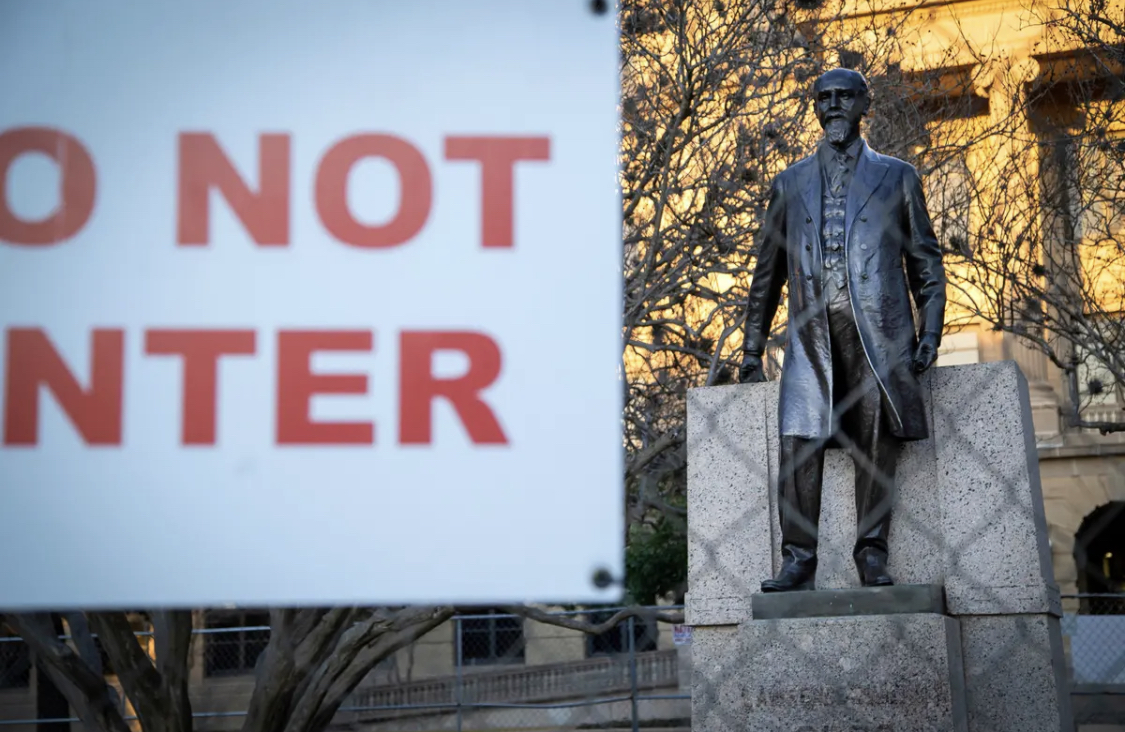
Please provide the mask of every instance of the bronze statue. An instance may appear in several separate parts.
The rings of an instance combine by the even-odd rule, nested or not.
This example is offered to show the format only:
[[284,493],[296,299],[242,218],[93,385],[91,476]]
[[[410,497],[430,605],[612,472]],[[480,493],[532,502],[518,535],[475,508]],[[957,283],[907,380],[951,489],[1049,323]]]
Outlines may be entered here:
[[815,153],[782,172],[773,183],[762,228],[758,259],[749,291],[740,382],[764,381],[762,355],[785,281],[789,282],[787,335],[780,387],[780,444],[779,499],[783,561],[778,577],[762,582],[762,592],[813,589],[817,560],[817,534],[825,447],[839,445],[850,450],[856,466],[855,496],[858,522],[854,557],[863,586],[891,585],[887,559],[895,467],[901,441],[923,439],[929,435],[918,376],[934,363],[940,341],[946,301],[941,251],[928,216],[919,175],[909,163],[873,152],[860,136],[860,123],[871,105],[867,82],[859,72],[839,68],[821,75],[814,84],[816,115],[826,135]]

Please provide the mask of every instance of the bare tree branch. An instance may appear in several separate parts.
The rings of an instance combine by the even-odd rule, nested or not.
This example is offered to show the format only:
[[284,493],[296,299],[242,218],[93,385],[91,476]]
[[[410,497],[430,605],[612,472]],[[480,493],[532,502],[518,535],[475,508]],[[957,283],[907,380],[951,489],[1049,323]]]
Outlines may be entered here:
[[572,615],[562,615],[531,606],[502,606],[500,611],[542,623],[594,635],[602,634],[618,626],[622,622],[635,617],[643,620],[677,624],[684,623],[683,612],[674,610],[661,611],[643,607],[632,607],[621,609],[602,622],[594,623],[584,621]]
[[104,732],[131,732],[118,709],[118,699],[100,671],[96,672],[68,645],[59,639],[50,615],[46,613],[7,615],[5,620],[30,646],[37,664],[43,667],[88,729]]

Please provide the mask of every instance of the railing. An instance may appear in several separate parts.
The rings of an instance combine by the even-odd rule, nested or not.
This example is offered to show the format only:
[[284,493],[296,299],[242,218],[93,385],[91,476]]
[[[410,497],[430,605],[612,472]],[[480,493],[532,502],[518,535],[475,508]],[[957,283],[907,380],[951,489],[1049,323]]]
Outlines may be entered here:
[[[393,681],[394,658],[381,672],[377,670],[339,709],[341,724],[363,723],[374,729],[406,730],[423,718],[426,724],[458,731],[466,721],[477,729],[598,726],[608,720],[639,730],[642,717],[652,718],[646,704],[661,703],[660,719],[675,718],[682,722],[688,715],[689,689],[680,689],[678,650],[657,647],[656,627],[632,617],[601,636],[584,636],[503,614],[454,616],[451,635],[440,633],[417,640],[415,648],[430,661],[424,673],[440,672],[444,675],[411,681]],[[222,721],[245,716],[250,687],[225,683],[224,678],[241,678],[251,683],[255,662],[269,641],[269,626],[252,624],[260,618],[245,617],[250,624],[228,627],[199,628],[193,631],[198,670],[193,677],[193,716],[209,729],[228,728]],[[35,718],[30,653],[20,638],[0,638],[0,689],[26,692],[0,701],[0,730],[49,723],[77,723],[77,717]],[[531,643],[563,644],[571,658],[583,648],[593,657],[527,665],[527,649]],[[559,613],[607,617],[613,610]],[[543,645],[533,650],[540,659],[552,657]],[[121,712],[128,722],[137,719],[123,704]],[[433,661],[441,657],[449,659],[443,669]],[[413,661],[403,660],[413,673]]]
[[[1087,422],[1096,423],[1125,424],[1125,408],[1112,404],[1097,404],[1087,406],[1081,410],[1080,415],[1081,419]],[[1112,433],[1119,438],[1125,441],[1125,432]],[[1083,431],[1098,434],[1099,430],[1090,428]]]
[[[642,718],[668,719],[669,715],[688,715],[689,688],[680,688],[679,652],[672,648],[656,648],[640,623],[632,619],[620,625],[621,633],[603,640],[612,647],[607,655],[568,661],[526,665],[525,644],[543,640],[542,634],[512,636],[513,629],[524,625],[504,622],[512,616],[457,616],[450,636],[420,640],[430,657],[451,654],[444,676],[401,682],[384,676],[382,683],[360,687],[340,710],[342,718],[385,730],[413,729],[421,718],[428,725],[454,730],[465,724],[474,728],[590,726],[610,721],[639,728]],[[1125,594],[1063,595],[1066,611],[1062,622],[1075,688],[1114,687],[1125,684]],[[197,630],[198,651],[214,669],[233,670],[240,664],[252,665],[269,630],[265,626]],[[30,678],[26,649],[18,638],[0,639],[0,672],[10,689],[27,688]],[[244,715],[238,699],[217,708],[207,704],[208,678],[200,672],[204,685],[194,717],[215,720]],[[0,728],[9,725],[34,725],[33,711],[26,705],[9,707],[12,717],[0,720]],[[485,651],[510,654],[507,658],[487,659],[497,665],[471,665],[481,659]],[[665,704],[657,715],[654,704]],[[546,642],[558,642],[561,638],[552,636]],[[536,655],[551,657],[540,648]],[[437,644],[443,646],[440,653],[433,653]],[[507,715],[502,720],[487,715]]]
[[[631,685],[630,657],[603,657],[587,660],[514,669],[493,669],[454,676],[389,686],[379,686],[358,690],[348,705],[362,708],[393,707],[448,704],[456,701],[459,686],[462,704],[531,702],[552,701],[628,691]],[[647,690],[677,685],[678,681],[677,653],[674,649],[635,654],[637,688]]]
[[[635,730],[640,728],[644,704],[655,702],[680,706],[661,712],[662,718],[677,717],[683,722],[689,715],[690,690],[680,688],[679,652],[674,649],[657,649],[653,629],[631,618],[601,640],[610,646],[607,654],[580,660],[523,666],[523,647],[501,642],[501,635],[511,629],[503,622],[513,616],[493,615],[454,618],[454,647],[458,649],[453,675],[408,682],[360,687],[340,710],[350,724],[374,725],[383,729],[408,729],[412,719],[428,718],[426,725],[461,730],[466,723],[475,728],[517,727],[521,728],[602,726],[611,719]],[[503,644],[509,654],[508,664],[495,667],[470,665],[465,659],[465,650],[478,657],[467,640],[488,628],[495,636],[487,645],[492,650]]]

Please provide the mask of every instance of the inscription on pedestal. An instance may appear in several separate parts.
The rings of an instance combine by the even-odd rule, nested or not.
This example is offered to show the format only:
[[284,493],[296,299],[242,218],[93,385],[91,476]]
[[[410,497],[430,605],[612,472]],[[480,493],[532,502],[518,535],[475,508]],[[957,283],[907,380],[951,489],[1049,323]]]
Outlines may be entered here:
[[763,717],[784,716],[831,715],[840,717],[835,721],[812,724],[798,721],[778,726],[776,732],[916,732],[920,727],[879,720],[880,717],[896,717],[897,713],[932,704],[934,700],[934,684],[912,683],[908,682],[884,685],[846,685],[760,686],[745,691],[745,709],[754,729],[759,729]]
[[727,732],[734,729],[773,732],[968,732],[958,621],[938,614],[909,614],[749,621],[729,630],[696,628],[693,637],[693,661],[697,664],[693,695],[693,729],[697,732]]
[[874,726],[860,725],[849,725],[845,726],[827,725],[821,726],[803,725],[793,730],[793,732],[898,732],[892,724],[879,724]]
[[806,706],[858,707],[871,706],[910,706],[933,701],[933,684],[917,684],[904,682],[885,686],[809,686],[778,688],[761,686],[749,693],[747,707],[751,710],[770,707],[801,705]]

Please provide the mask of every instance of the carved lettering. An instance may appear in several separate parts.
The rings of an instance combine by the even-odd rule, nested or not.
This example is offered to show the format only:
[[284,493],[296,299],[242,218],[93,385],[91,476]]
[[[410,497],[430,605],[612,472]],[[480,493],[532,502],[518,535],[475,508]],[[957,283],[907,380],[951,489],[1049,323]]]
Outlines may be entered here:
[[846,686],[812,685],[797,687],[758,687],[743,696],[750,709],[763,709],[768,707],[803,706],[817,706],[874,707],[910,705],[933,700],[933,685],[896,683],[888,686]]
[[896,732],[894,726],[888,723],[881,723],[872,725],[868,725],[851,723],[831,723],[823,725],[819,725],[803,724],[793,729],[792,732]]

